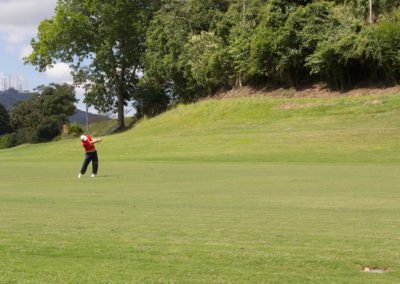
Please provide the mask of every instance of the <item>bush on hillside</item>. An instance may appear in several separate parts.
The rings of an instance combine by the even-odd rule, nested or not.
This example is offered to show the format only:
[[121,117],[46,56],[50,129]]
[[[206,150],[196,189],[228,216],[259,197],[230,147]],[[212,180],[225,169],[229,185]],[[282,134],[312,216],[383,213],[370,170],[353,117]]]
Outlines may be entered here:
[[21,128],[16,131],[16,135],[17,145],[19,145],[27,143],[38,143],[39,141],[36,131],[33,129],[23,128]]
[[79,124],[73,123],[69,126],[68,134],[75,136],[77,136],[82,135],[80,134],[84,133],[84,131],[82,127]]
[[18,145],[17,140],[16,134],[14,133],[10,133],[12,134],[6,134],[0,137],[0,149],[4,149],[13,147]]

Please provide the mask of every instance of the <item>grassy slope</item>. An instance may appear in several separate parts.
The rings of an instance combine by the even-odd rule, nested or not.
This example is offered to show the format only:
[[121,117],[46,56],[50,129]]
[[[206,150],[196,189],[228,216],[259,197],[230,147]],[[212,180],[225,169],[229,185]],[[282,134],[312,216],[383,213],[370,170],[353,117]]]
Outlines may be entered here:
[[[75,179],[82,156],[79,141],[65,141],[40,145],[28,145],[0,152],[0,278],[0,282],[13,283],[143,282],[158,283],[172,282],[203,283],[217,282],[320,283],[395,283],[400,277],[400,244],[397,231],[400,225],[399,160],[398,146],[400,98],[396,96],[307,99],[242,98],[217,101],[211,100],[188,106],[182,106],[154,119],[142,122],[129,132],[110,136],[98,147],[101,156],[101,174],[98,179]],[[364,265],[387,267],[391,271],[383,275],[372,275],[359,272]]]
[[[113,160],[212,161],[310,162],[341,162],[350,163],[365,162],[396,163],[400,161],[398,142],[400,131],[400,97],[392,95],[376,97],[339,97],[312,99],[275,99],[260,97],[204,101],[198,104],[179,107],[156,118],[139,123],[134,130],[122,134],[110,136],[100,147],[102,157]],[[61,158],[75,160],[81,153],[78,141],[63,141],[63,142],[33,146],[29,145],[2,152],[1,159],[11,159],[21,157],[28,159],[50,156],[56,151]]]
[[[127,145],[130,154],[139,159],[163,159],[241,161],[288,162],[398,162],[400,156],[393,155],[393,151],[398,152],[399,116],[400,98],[395,95],[381,98],[367,97],[283,100],[264,98],[245,98],[217,101],[207,101],[200,104],[180,108],[150,121],[142,123],[130,136],[133,142]],[[281,110],[286,107],[292,107],[291,109]]]

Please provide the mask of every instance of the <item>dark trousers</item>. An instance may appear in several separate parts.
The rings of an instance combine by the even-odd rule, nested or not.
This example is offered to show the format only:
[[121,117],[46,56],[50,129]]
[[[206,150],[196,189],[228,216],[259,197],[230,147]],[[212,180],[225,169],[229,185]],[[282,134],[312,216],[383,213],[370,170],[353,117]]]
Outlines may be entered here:
[[93,151],[95,152],[90,152],[86,153],[84,162],[82,168],[80,172],[82,175],[86,173],[89,163],[92,162],[92,173],[96,175],[97,175],[98,167],[98,160],[97,151]]

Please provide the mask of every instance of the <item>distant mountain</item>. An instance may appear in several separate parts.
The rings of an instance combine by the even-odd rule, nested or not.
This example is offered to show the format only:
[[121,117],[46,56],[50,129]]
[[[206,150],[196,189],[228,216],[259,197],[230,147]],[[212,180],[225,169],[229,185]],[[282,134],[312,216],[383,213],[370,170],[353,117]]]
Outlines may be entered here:
[[[0,103],[9,111],[12,107],[16,103],[27,99],[34,95],[33,93],[25,92],[20,92],[14,89],[10,89],[0,93]],[[76,113],[69,118],[70,122],[82,124],[84,125],[86,122],[86,112],[78,109],[76,109]],[[96,122],[102,120],[106,120],[110,118],[100,115],[89,113],[89,122],[91,123]]]
[[24,92],[22,93],[14,89],[8,89],[8,90],[1,92],[0,93],[0,103],[9,111],[13,105],[17,103],[18,101],[22,101],[27,99],[31,97],[33,95],[32,93]]
[[[86,124],[86,112],[79,109],[76,109],[76,113],[73,115],[69,117],[70,122],[77,123],[84,125]],[[105,116],[91,113],[88,113],[89,124],[90,123],[91,123],[103,120],[106,120],[111,119]]]

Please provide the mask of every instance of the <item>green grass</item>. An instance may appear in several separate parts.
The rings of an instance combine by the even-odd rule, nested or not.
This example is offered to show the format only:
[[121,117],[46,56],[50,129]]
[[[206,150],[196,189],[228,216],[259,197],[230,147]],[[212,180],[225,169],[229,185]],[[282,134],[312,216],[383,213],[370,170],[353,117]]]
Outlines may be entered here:
[[[398,141],[400,134],[400,96],[389,95],[378,97],[341,97],[310,99],[274,99],[262,97],[204,101],[198,104],[182,106],[153,119],[140,122],[132,131],[108,137],[101,147],[103,157],[112,160],[159,161],[199,161],[250,162],[343,163],[400,163],[400,149]],[[34,160],[52,157],[54,152],[63,160],[75,160],[81,156],[79,140],[33,146],[29,145],[2,152],[2,159],[14,159],[15,155]]]
[[[289,99],[251,98],[204,101],[198,104],[179,107],[154,119],[143,121],[126,133],[109,136],[98,147],[101,163],[98,179],[85,177],[79,181],[76,177],[83,157],[79,140],[25,146],[0,151],[0,283],[339,283],[396,283],[400,277],[400,243],[398,233],[400,222],[400,193],[399,144],[400,96],[389,95],[381,97],[346,97],[311,99]],[[386,274],[369,274],[361,272],[363,266],[382,267],[390,269]]]

